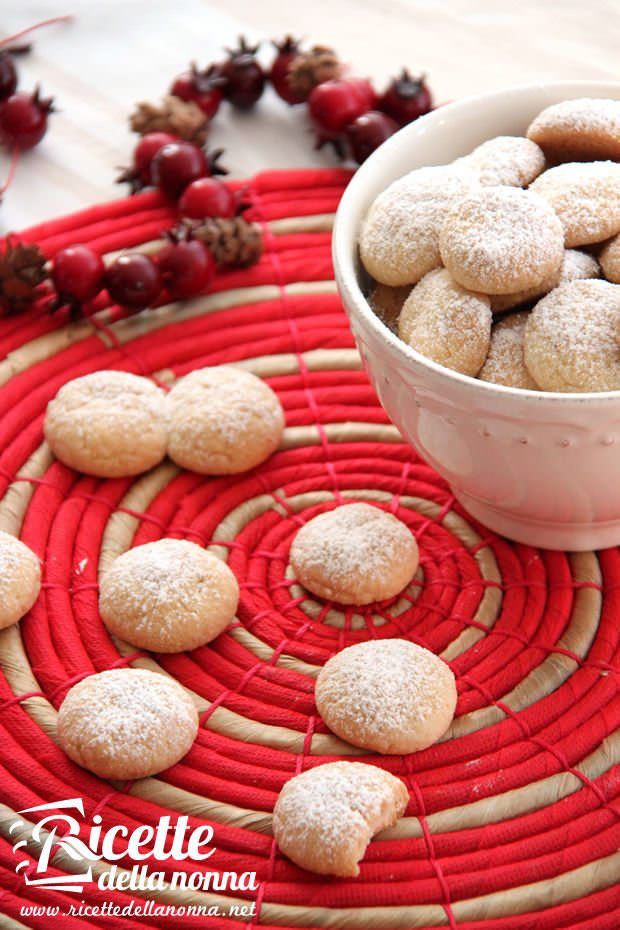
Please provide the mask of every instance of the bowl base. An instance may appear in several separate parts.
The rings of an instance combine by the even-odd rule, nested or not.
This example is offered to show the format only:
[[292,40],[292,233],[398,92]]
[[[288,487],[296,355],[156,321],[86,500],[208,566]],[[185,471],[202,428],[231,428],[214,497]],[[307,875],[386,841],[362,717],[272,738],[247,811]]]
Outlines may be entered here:
[[470,515],[493,531],[515,541],[539,548],[574,551],[588,551],[620,545],[620,520],[596,523],[561,523],[539,522],[530,518],[520,517],[512,512],[502,510],[452,487],[455,497]]

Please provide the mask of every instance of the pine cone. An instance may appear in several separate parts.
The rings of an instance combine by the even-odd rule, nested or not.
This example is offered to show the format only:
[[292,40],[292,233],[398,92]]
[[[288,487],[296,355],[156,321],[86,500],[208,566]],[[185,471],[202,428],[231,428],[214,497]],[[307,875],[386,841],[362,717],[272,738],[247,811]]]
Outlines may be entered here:
[[12,241],[6,237],[4,251],[0,253],[0,309],[4,315],[19,313],[25,310],[36,296],[36,288],[48,277],[45,270],[46,258],[36,244],[24,244]]
[[325,46],[315,46],[309,51],[299,53],[290,64],[288,75],[288,82],[291,88],[300,99],[307,100],[314,87],[328,80],[338,78],[342,72],[342,66],[333,49]]
[[231,219],[213,218],[206,219],[193,228],[193,235],[205,243],[212,252],[218,265],[223,266],[245,268],[257,263],[263,251],[262,232],[260,226],[254,223],[250,223],[240,216]]
[[209,120],[195,102],[186,102],[175,96],[170,95],[163,98],[162,104],[158,106],[145,102],[139,103],[135,111],[130,117],[130,124],[132,131],[144,135],[151,132],[159,131],[168,132],[194,144],[203,145],[207,138]]

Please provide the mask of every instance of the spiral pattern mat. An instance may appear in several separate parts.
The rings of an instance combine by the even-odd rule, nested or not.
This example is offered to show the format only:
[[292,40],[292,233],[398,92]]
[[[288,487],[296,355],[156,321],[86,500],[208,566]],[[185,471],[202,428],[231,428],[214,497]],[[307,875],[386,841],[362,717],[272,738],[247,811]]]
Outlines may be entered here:
[[[480,526],[458,506],[445,483],[405,444],[381,408],[362,368],[336,292],[330,258],[330,229],[347,174],[330,170],[260,174],[247,185],[252,218],[263,224],[266,250],[257,267],[219,275],[206,296],[129,317],[102,297],[95,317],[72,324],[36,305],[23,316],[0,320],[0,528],[19,534],[43,561],[43,593],[21,625],[0,633],[0,928],[189,927],[345,928],[352,930],[449,927],[453,930],[616,930],[620,924],[619,552],[553,553],[511,543]],[[357,880],[324,879],[302,871],[279,853],[271,835],[271,814],[278,792],[289,777],[328,760],[365,756],[331,735],[315,711],[312,684],[325,660],[348,644],[397,635],[425,645],[451,663],[460,694],[455,724],[440,744],[408,757],[364,757],[403,778],[411,796],[405,818],[371,843]],[[54,460],[42,439],[45,405],[66,380],[102,368],[119,368],[155,377],[166,385],[196,367],[235,363],[267,379],[284,405],[287,426],[281,448],[263,467],[234,478],[204,478],[165,463],[140,479],[101,481],[79,475]],[[26,884],[16,867],[11,824],[22,809],[77,796],[84,800],[86,830],[97,813],[105,826],[155,824],[162,815],[189,815],[190,825],[213,824],[217,854],[192,869],[257,871],[259,891],[228,893],[166,889],[151,893],[160,902],[221,904],[222,917],[124,918],[65,916],[55,923],[36,908],[75,903],[72,893]],[[201,712],[201,729],[190,755],[161,776],[119,786],[102,781],[70,762],[55,743],[56,710],[70,685],[93,672],[128,665],[162,669],[192,691]],[[208,647],[173,656],[144,655],[107,635],[97,609],[97,575],[120,551],[165,536],[190,539],[225,557],[242,586],[238,617],[230,628]],[[392,601],[352,610],[312,598],[297,584],[287,557],[296,530],[313,516],[349,500],[368,500],[396,515],[413,530],[421,550],[421,566],[409,589]],[[126,247],[147,249],[175,217],[157,194],[147,193],[27,230],[22,239],[39,243],[48,256],[69,243],[88,242],[108,256]],[[81,866],[59,848],[49,865],[49,876],[68,875]],[[231,916],[226,906],[243,900],[256,903],[252,917]],[[92,885],[81,896],[92,904],[111,896]],[[187,862],[148,863],[148,868],[189,868]],[[150,894],[116,890],[117,903]],[[41,849],[32,841],[26,851],[34,868]]]

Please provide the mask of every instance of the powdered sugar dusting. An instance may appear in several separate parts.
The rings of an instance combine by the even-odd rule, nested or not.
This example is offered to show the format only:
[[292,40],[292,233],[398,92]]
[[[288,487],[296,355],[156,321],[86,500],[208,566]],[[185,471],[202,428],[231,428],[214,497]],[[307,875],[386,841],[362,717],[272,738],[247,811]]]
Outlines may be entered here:
[[327,725],[339,735],[357,745],[387,753],[410,751],[430,744],[442,735],[450,722],[456,698],[453,674],[447,665],[429,650],[403,639],[384,639],[365,642],[348,647],[329,660],[319,674],[316,686],[316,704]]
[[546,200],[557,214],[563,226],[566,244],[570,247],[600,242],[620,232],[620,164],[609,161],[599,161],[589,163],[575,162],[563,164],[549,170],[534,181],[529,190]]
[[483,143],[473,150],[466,160],[482,185],[489,186],[503,185],[519,187],[524,187],[531,183],[545,168],[545,156],[537,144],[523,137],[509,136],[499,136]]
[[553,211],[543,199],[527,191],[509,187],[491,187],[465,197],[447,215],[440,234],[440,251],[444,263],[458,282],[471,290],[492,294],[512,293],[538,284],[560,267],[563,256],[563,236],[562,227]]
[[533,121],[527,131],[527,136],[540,143],[543,147],[550,146],[555,150],[575,151],[575,155],[580,153],[586,156],[599,150],[613,157],[620,151],[620,101],[607,98],[580,98],[561,102],[545,108]]
[[10,534],[0,531],[0,629],[16,622],[30,609],[39,593],[40,585],[40,567],[38,558],[22,541]]
[[275,837],[281,849],[300,865],[325,874],[358,875],[357,863],[362,857],[368,843],[375,833],[392,825],[404,813],[408,800],[408,792],[403,783],[393,775],[377,767],[355,762],[334,762],[318,766],[292,778],[283,787],[274,810],[273,824]]
[[531,313],[526,326],[525,343],[525,363],[540,387],[546,390],[582,392],[620,390],[620,349],[615,337],[620,323],[620,286],[597,280],[578,280],[560,286],[540,301]]
[[491,341],[488,357],[479,374],[481,380],[512,387],[537,390],[538,386],[525,366],[523,348],[525,329],[528,317],[528,312],[513,313],[493,326]]

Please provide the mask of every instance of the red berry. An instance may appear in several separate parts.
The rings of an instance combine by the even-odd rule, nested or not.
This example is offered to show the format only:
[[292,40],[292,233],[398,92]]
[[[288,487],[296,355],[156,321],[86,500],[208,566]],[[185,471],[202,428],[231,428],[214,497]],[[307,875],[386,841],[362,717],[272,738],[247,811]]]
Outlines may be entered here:
[[200,219],[208,217],[232,218],[236,211],[236,198],[232,191],[221,182],[211,176],[193,181],[184,191],[179,202],[179,209],[182,216],[194,219]]
[[44,137],[47,127],[48,114],[53,111],[52,99],[42,99],[38,86],[32,95],[22,92],[14,93],[0,103],[0,136],[5,143],[11,146],[16,146],[21,149],[28,149],[36,145]]
[[182,299],[197,295],[213,279],[216,273],[216,265],[214,257],[200,240],[188,238],[177,241],[170,241],[157,256],[158,263],[164,284],[172,298]]
[[329,133],[341,133],[347,125],[369,109],[367,95],[361,92],[358,85],[347,80],[335,79],[320,84],[313,89],[309,97],[308,102],[310,113],[318,128]]
[[177,199],[190,182],[209,174],[209,165],[205,153],[197,146],[188,142],[180,141],[164,145],[153,158],[151,172],[153,182],[168,196],[173,199]]
[[5,99],[14,93],[17,87],[18,80],[16,67],[12,55],[5,49],[0,52],[0,99]]
[[135,148],[133,157],[134,165],[134,169],[144,184],[149,185],[153,183],[151,174],[152,162],[156,154],[166,145],[178,142],[178,138],[169,133],[163,132],[153,132],[145,135],[140,139]]
[[87,301],[95,297],[102,288],[105,266],[99,254],[90,247],[79,244],[67,247],[57,252],[53,260],[51,275],[58,294],[61,299],[79,302]]
[[365,113],[368,110],[374,109],[378,101],[378,95],[371,83],[369,79],[351,77],[346,79],[348,84],[356,89],[361,99],[365,103],[366,107]]
[[105,276],[105,283],[112,300],[119,304],[135,310],[141,310],[151,305],[161,292],[162,286],[161,276],[158,267],[148,256],[138,253],[128,253],[118,257],[107,270]]
[[272,64],[269,77],[275,91],[284,101],[292,105],[303,102],[305,98],[291,88],[289,81],[289,70],[292,63],[299,53],[299,42],[288,35],[281,43],[274,43],[278,53]]
[[213,118],[216,113],[223,98],[222,86],[227,82],[216,65],[212,65],[202,73],[193,64],[190,70],[183,73],[175,79],[170,89],[171,94],[187,102],[194,102],[201,108],[207,117]]
[[433,105],[431,94],[423,76],[416,78],[411,77],[407,69],[403,69],[402,74],[391,83],[379,101],[379,108],[395,120],[401,126],[411,122],[430,111]]
[[346,132],[351,149],[353,159],[359,164],[363,163],[382,143],[399,129],[398,124],[390,117],[380,111],[370,111],[361,115],[347,127]]
[[223,90],[225,98],[234,106],[240,109],[250,109],[262,95],[265,84],[265,75],[255,56],[258,46],[251,46],[247,44],[245,39],[241,37],[238,49],[229,50],[229,57],[221,67],[221,73],[225,80],[225,84]]

